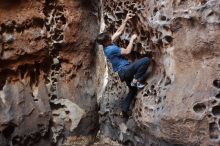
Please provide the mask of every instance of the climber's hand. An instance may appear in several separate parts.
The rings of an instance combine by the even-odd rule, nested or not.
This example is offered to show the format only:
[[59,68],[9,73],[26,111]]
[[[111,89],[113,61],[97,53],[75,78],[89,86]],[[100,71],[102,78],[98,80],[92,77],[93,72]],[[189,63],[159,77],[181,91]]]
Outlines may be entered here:
[[131,37],[131,39],[135,40],[137,38],[137,34],[133,34]]
[[134,41],[137,37],[137,34],[133,34],[131,37],[131,38],[128,45],[126,49],[125,48],[121,48],[121,55],[126,55],[131,53],[133,46]]
[[121,25],[117,30],[112,36],[112,41],[114,41],[121,35],[125,28],[127,21],[133,17],[135,15],[131,13],[127,13],[127,15],[125,19],[122,23]]
[[134,16],[136,15],[132,13],[127,13],[125,21],[126,20],[127,21],[133,17]]

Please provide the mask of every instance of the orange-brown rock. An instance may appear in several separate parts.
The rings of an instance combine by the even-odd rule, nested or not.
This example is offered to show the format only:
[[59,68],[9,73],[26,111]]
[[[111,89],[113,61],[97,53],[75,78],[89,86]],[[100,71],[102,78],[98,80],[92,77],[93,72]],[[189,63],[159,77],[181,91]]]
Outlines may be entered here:
[[[176,145],[183,146],[218,146],[220,142],[220,80],[219,76],[220,66],[220,54],[219,50],[220,38],[220,2],[216,0],[122,0],[70,0],[0,0],[0,146],[12,145],[16,146],[83,145],[118,145],[153,146],[157,145],[168,146]],[[95,38],[104,25],[106,30],[113,33],[119,26],[128,12],[132,12],[136,15],[129,21],[124,32],[116,43],[122,47],[126,47],[132,33],[137,33],[138,37],[135,43],[133,51],[128,57],[130,61],[146,56],[153,58],[153,62],[149,68],[149,75],[144,89],[139,92],[129,111],[130,118],[127,120],[120,115],[121,103],[127,92],[125,84],[120,81],[117,74],[112,72],[111,66],[104,58],[101,48],[97,49],[94,43]]]
[[93,13],[98,13],[97,8],[99,3],[95,1],[91,2],[97,5],[91,5],[85,1],[78,0],[74,1],[39,0],[35,1],[27,0],[4,0],[0,2],[0,105],[0,145],[5,146],[9,144],[20,146],[47,145],[56,144],[60,145],[65,143],[65,139],[70,136],[77,136],[81,135],[84,139],[88,139],[88,143],[93,141],[98,129],[98,121],[97,106],[95,90],[95,76],[93,75],[95,71],[94,56],[90,54],[95,54],[94,45],[94,39],[99,30],[98,19]]

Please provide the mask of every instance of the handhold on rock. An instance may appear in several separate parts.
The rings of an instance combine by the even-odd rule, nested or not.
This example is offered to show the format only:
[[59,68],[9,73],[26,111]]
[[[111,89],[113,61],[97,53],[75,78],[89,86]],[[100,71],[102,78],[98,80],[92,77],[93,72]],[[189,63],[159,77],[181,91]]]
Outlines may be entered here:
[[220,80],[218,79],[217,79],[213,81],[213,85],[217,88],[220,88]]
[[4,37],[4,42],[9,43],[13,43],[15,41],[15,37],[11,34],[5,34]]
[[53,63],[55,64],[59,64],[59,60],[57,58],[53,58]]

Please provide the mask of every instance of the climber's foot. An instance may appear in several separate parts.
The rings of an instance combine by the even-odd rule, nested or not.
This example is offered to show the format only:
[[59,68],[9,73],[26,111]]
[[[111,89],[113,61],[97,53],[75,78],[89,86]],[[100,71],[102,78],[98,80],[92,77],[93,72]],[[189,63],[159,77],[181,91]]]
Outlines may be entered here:
[[128,119],[129,117],[128,113],[124,111],[123,110],[120,114],[123,118]]
[[137,87],[139,89],[143,89],[145,86],[145,84],[138,81],[136,80],[138,79],[133,79],[131,83],[131,87]]
[[145,84],[138,82],[137,83],[137,88],[139,89],[143,89],[145,86]]
[[133,79],[131,83],[131,87],[137,87],[137,80],[135,79]]

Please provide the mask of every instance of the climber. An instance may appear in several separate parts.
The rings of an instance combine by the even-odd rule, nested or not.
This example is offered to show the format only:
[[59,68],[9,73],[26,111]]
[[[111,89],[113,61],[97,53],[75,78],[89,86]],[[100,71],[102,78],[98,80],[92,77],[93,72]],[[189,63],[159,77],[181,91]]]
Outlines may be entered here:
[[125,48],[121,48],[116,45],[117,44],[112,43],[121,35],[125,28],[126,24],[130,18],[131,19],[134,15],[135,14],[129,13],[128,13],[125,20],[123,21],[121,25],[117,30],[112,36],[110,34],[106,32],[102,33],[97,36],[96,41],[99,44],[103,46],[104,52],[105,55],[107,59],[112,65],[113,71],[118,73],[119,76],[121,81],[125,81],[127,85],[129,88],[129,92],[124,101],[122,104],[122,111],[124,115],[127,115],[132,99],[136,96],[137,92],[137,89],[143,89],[145,85],[144,84],[146,78],[145,74],[149,65],[151,61],[148,57],[145,57],[134,62],[130,64],[126,58],[124,58],[124,55],[131,53],[133,46],[133,44],[138,35],[134,34],[133,34],[130,39],[128,46]]

